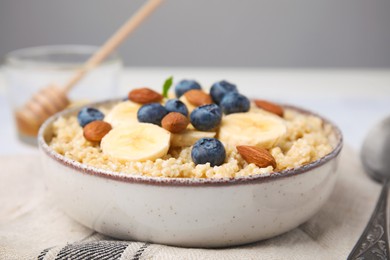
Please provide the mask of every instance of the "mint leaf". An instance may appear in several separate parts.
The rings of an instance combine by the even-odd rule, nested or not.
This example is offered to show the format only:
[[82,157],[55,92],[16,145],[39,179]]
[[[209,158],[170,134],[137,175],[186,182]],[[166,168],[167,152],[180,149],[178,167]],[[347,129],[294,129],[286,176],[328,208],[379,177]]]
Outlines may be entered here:
[[171,86],[172,86],[173,80],[173,76],[169,77],[169,78],[165,80],[163,87],[163,94],[162,92],[163,97],[168,98],[168,92]]

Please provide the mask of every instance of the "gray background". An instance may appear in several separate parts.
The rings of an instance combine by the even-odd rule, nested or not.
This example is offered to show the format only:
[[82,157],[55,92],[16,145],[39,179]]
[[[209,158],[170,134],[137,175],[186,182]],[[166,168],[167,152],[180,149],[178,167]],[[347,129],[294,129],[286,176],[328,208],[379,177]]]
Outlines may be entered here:
[[[272,67],[390,67],[390,0],[223,0],[166,0],[165,4],[118,50],[128,66],[227,66]],[[70,0],[66,1],[52,0],[0,0],[0,56],[14,49],[38,45],[75,43],[99,45],[141,5],[143,1],[117,0]]]

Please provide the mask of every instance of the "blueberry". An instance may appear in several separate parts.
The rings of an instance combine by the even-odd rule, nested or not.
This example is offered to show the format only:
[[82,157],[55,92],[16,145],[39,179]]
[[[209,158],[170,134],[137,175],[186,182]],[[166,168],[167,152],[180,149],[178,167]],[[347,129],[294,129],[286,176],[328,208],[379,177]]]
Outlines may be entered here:
[[207,104],[209,105],[205,105],[195,108],[192,112],[190,116],[190,120],[193,126],[197,129],[203,131],[207,131],[212,129],[216,127],[220,124],[222,116],[222,112],[219,106],[215,104]]
[[188,115],[188,110],[185,104],[181,101],[177,99],[169,99],[165,104],[165,108],[166,108],[168,112],[178,112],[182,114],[187,117]]
[[81,109],[78,114],[78,121],[80,126],[83,127],[92,121],[103,120],[104,116],[104,114],[100,111],[97,109],[89,107],[85,107]]
[[243,95],[240,94],[235,92],[229,92],[223,97],[220,103],[222,110],[226,115],[229,114],[249,111],[250,106],[250,102],[248,98]]
[[186,92],[192,89],[201,89],[201,87],[199,83],[193,80],[181,80],[180,82],[176,84],[175,89],[175,93],[177,98],[179,98],[181,96]]
[[161,120],[162,120],[164,116],[168,114],[168,112],[164,106],[163,106],[159,103],[150,103],[144,105],[140,107],[137,113],[137,117],[139,122],[150,123],[155,124],[161,126]]
[[214,102],[218,104],[220,103],[224,95],[230,92],[238,92],[236,85],[230,83],[224,80],[223,80],[213,84],[210,90],[210,94]]
[[214,138],[200,138],[194,145],[191,152],[191,157],[195,164],[201,164],[210,163],[211,166],[218,166],[223,164],[225,160],[226,154],[225,149],[223,145],[218,139]]

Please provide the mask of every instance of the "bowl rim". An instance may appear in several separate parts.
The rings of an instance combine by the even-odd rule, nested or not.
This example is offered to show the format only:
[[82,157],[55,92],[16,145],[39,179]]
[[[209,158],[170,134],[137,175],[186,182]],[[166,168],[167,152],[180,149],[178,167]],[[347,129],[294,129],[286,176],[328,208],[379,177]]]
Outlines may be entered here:
[[297,167],[275,172],[265,175],[259,174],[255,175],[226,178],[182,178],[160,177],[155,177],[111,171],[87,165],[68,158],[58,153],[47,144],[44,137],[47,128],[51,126],[54,121],[60,117],[70,115],[84,107],[109,106],[124,100],[119,98],[115,99],[105,100],[67,109],[57,113],[46,120],[39,129],[38,138],[39,149],[50,158],[66,167],[73,169],[81,173],[109,179],[122,182],[148,184],[160,186],[220,186],[244,184],[252,184],[262,182],[267,182],[295,176],[307,173],[316,168],[320,167],[338,156],[343,146],[343,137],[339,128],[329,120],[315,113],[305,109],[291,105],[285,104],[279,104],[285,108],[291,109],[301,113],[318,117],[326,124],[331,126],[337,141],[336,145],[330,153],[310,163]]

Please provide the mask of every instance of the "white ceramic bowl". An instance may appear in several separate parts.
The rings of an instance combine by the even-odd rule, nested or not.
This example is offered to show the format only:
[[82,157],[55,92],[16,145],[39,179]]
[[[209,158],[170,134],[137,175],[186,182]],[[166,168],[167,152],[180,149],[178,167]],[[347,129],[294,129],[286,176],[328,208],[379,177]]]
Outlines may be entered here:
[[[52,124],[60,116],[75,115],[79,109],[75,108],[61,112],[47,120],[40,129],[38,140],[46,178],[47,185],[57,199],[61,208],[70,216],[82,224],[101,233],[120,239],[144,241],[186,247],[221,247],[244,244],[276,236],[292,229],[305,222],[318,211],[330,195],[335,184],[338,156],[342,146],[342,135],[338,128],[332,124],[335,136],[334,151],[322,158],[309,164],[293,169],[275,173],[270,176],[259,175],[229,179],[195,179],[147,177],[114,172],[91,167],[72,160],[57,153],[47,145],[52,135]],[[96,103],[91,106],[113,103],[112,101]],[[290,107],[304,113],[311,113],[301,109]],[[331,123],[323,118],[327,125]]]

